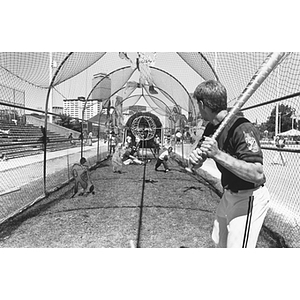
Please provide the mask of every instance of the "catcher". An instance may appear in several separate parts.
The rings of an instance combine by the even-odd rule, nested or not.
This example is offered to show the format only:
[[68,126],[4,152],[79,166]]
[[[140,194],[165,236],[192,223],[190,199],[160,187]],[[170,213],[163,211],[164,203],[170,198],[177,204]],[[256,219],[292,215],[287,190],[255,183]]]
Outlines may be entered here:
[[[88,167],[86,159],[82,157],[79,164],[75,163],[72,167],[72,175],[75,180],[74,193],[72,197],[71,198],[84,195],[86,196],[91,193],[94,194],[94,186],[90,178]],[[81,188],[79,190],[79,186],[80,184]]]

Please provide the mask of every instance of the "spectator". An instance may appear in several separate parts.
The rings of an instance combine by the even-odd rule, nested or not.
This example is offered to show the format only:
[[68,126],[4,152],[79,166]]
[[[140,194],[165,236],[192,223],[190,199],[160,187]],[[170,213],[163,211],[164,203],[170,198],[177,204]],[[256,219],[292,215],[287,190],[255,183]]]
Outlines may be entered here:
[[167,135],[164,139],[164,146],[167,145],[171,144],[170,143],[170,138],[167,137]]
[[[285,166],[286,162],[286,160],[283,154],[279,149],[278,151],[274,151],[276,152],[274,157],[271,163],[272,164],[280,164],[284,166]],[[278,148],[283,149],[285,146],[285,139],[281,137],[277,136],[275,138],[275,146]]]
[[122,158],[123,154],[122,153],[122,143],[118,144],[116,148],[112,157],[112,161],[113,171],[115,173],[122,173],[122,167],[123,163]]
[[135,141],[136,144],[135,145],[138,151],[139,147],[140,149],[140,144],[141,140],[139,136],[136,136]]
[[87,145],[90,146],[92,146],[92,132],[89,132],[88,137],[88,141]]
[[87,130],[84,130],[83,137],[84,135],[85,145],[89,144],[88,143],[88,134]]
[[45,150],[45,146],[47,142],[48,144],[50,141],[49,137],[47,135],[47,131],[46,133],[45,127],[41,126],[40,128],[42,133],[42,135],[38,140],[38,141],[43,143],[43,150]]
[[112,135],[109,142],[110,142],[109,147],[109,154],[111,155],[115,153],[115,152],[117,141],[116,137],[113,135]]
[[7,158],[5,154],[6,153],[2,153],[0,156],[0,161],[6,161],[7,159]]
[[157,134],[154,138],[154,151],[155,155],[159,155],[160,145],[160,139],[158,135]]
[[181,132],[179,131],[177,131],[175,135],[176,139],[176,144],[180,144],[180,143],[182,136]]
[[10,133],[10,129],[6,130],[1,130],[0,128],[0,133],[1,133],[5,135],[9,135]]
[[73,141],[73,136],[71,132],[68,138],[70,142],[71,145],[74,145],[75,143],[74,139]]
[[132,139],[131,136],[127,136],[126,139],[125,146],[127,147],[131,147],[132,143]]
[[79,138],[80,143],[82,143],[84,138],[83,137],[83,133],[82,132],[80,133],[78,138]]

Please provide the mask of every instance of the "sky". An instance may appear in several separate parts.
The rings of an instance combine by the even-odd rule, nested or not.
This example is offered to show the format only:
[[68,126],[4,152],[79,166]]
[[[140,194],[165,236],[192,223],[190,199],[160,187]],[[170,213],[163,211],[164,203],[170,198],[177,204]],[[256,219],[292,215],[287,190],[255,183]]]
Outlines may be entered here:
[[[215,68],[220,79],[227,89],[229,107],[233,105],[260,66],[268,52],[203,52]],[[186,92],[193,93],[197,85],[204,79],[198,74],[175,52],[156,52],[154,66],[163,71],[152,70],[154,78],[158,83],[158,87],[162,87],[169,92],[179,105],[186,109],[182,112],[187,115],[187,105]],[[120,58],[118,52],[107,52],[102,58],[89,68],[70,79],[56,86],[53,92],[53,106],[58,106],[63,107],[63,98],[72,99],[80,96],[87,97],[92,89],[92,79],[94,74],[101,73],[109,73],[123,67],[130,65],[126,60]],[[275,99],[281,96],[288,95],[298,91],[298,87],[297,83],[300,78],[300,69],[296,64],[300,62],[300,53],[290,55],[292,63],[287,63],[285,67],[281,67],[272,72],[262,86],[251,97],[245,106],[264,102]],[[26,94],[26,106],[39,109],[44,110],[47,90],[40,91],[31,87],[25,90]],[[245,116],[254,122],[262,123],[266,121],[275,105],[275,103],[258,109],[245,111]],[[44,77],[45,70],[48,76],[48,63],[44,64],[28,64],[25,69],[20,69],[22,74],[33,74]],[[296,114],[300,113],[300,107],[298,98],[293,98],[284,103],[296,109]],[[139,73],[137,70],[129,80],[139,82]],[[133,63],[137,56],[137,52],[127,52]],[[192,57],[192,61],[195,65],[202,63],[196,57]],[[23,67],[13,62],[14,72],[18,72],[18,68]],[[186,91],[180,86],[176,80],[170,80],[173,75],[184,87]],[[142,105],[146,104],[143,98],[139,102],[133,104]],[[9,55],[1,57],[4,62],[9,59]],[[72,64],[70,70],[75,66],[76,61],[71,60]],[[132,105],[129,101],[125,101],[124,106]],[[153,57],[153,52],[146,52]],[[165,98],[160,98],[168,104]],[[182,91],[184,95],[180,94]]]
[[[244,54],[230,52],[228,58],[225,52],[220,53],[216,53],[217,60],[210,54],[210,60],[212,65],[216,64],[217,72],[228,90],[228,105],[232,106],[260,65],[263,60],[263,55],[255,64],[252,63],[252,68],[247,65],[247,61],[253,60],[253,53],[249,52]],[[124,66],[128,66],[128,62],[120,58],[117,52],[109,52],[92,66],[78,75],[56,87],[59,92],[53,91],[53,106],[63,106],[62,95],[70,99],[88,95],[92,88],[92,79],[94,74],[101,72],[108,73]],[[203,79],[184,61],[174,52],[157,52],[156,55],[155,67],[163,70],[169,73],[180,81],[188,91],[192,93],[196,87]],[[294,90],[285,90],[280,88],[280,92],[276,93],[276,72],[274,71],[267,79],[272,81],[270,88],[262,89],[268,91],[265,93],[259,89],[250,99],[247,104],[255,104],[267,101],[296,91]],[[258,109],[245,111],[245,116],[254,122],[262,123],[266,121],[270,114],[275,104]],[[298,99],[290,99],[285,104],[293,106],[299,115],[300,108]],[[134,61],[137,56],[136,52],[129,52],[128,55]],[[139,72],[136,72],[130,80],[138,81]],[[144,105],[146,101],[142,100],[135,104]],[[40,101],[34,105],[41,108]],[[285,87],[293,83],[285,82]],[[125,101],[125,106],[129,103]],[[262,52],[262,55],[267,54]]]
[[[83,72],[65,84],[61,84],[60,89],[65,96],[70,98],[73,97],[77,98],[80,95],[87,95],[90,91],[92,87],[92,79],[94,74],[101,72],[108,73],[117,69],[123,66],[129,66],[128,62],[120,59],[117,52],[109,52],[94,65],[89,69]],[[192,70],[175,52],[169,53],[158,52],[156,56],[156,62],[154,66],[166,71],[177,78],[185,87],[189,92],[193,92],[196,86],[202,81],[201,77]],[[136,51],[128,54],[134,62],[137,56]],[[54,100],[54,103],[58,105],[62,103],[58,94],[58,98]],[[137,71],[131,80],[138,81],[138,72]]]

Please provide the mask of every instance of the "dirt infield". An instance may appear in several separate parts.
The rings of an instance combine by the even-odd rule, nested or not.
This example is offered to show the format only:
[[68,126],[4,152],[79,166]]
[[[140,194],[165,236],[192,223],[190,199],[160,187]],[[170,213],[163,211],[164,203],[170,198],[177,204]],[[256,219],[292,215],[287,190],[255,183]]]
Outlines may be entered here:
[[[214,215],[219,198],[218,194],[209,181],[188,175],[173,161],[169,174],[162,171],[154,172],[155,161],[148,162],[145,167],[141,165],[135,165],[123,166],[122,173],[113,173],[110,160],[104,162],[90,174],[95,186],[95,195],[83,196],[71,199],[72,185],[68,186],[59,191],[60,195],[54,194],[30,208],[15,218],[2,224],[0,230],[0,248],[128,248],[132,245],[142,248],[178,248],[182,247],[197,248],[213,248],[214,245],[210,237]],[[257,247],[262,248],[279,247],[276,242],[262,229]],[[143,179],[145,173],[145,182]]]

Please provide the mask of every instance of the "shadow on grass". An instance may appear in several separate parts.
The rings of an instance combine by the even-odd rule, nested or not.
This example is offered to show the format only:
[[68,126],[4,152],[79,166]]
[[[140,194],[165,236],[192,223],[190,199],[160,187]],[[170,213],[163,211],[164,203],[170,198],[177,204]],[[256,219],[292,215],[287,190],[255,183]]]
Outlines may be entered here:
[[70,189],[61,195],[58,199],[56,198],[47,198],[42,201],[35,204],[31,207],[27,208],[26,210],[21,213],[16,215],[10,219],[7,220],[0,225],[0,241],[4,240],[10,236],[18,227],[22,225],[22,223],[31,218],[41,215],[42,212],[47,209],[56,204],[58,200],[66,198],[67,196],[70,197],[73,189],[73,184],[71,188],[72,189]]

